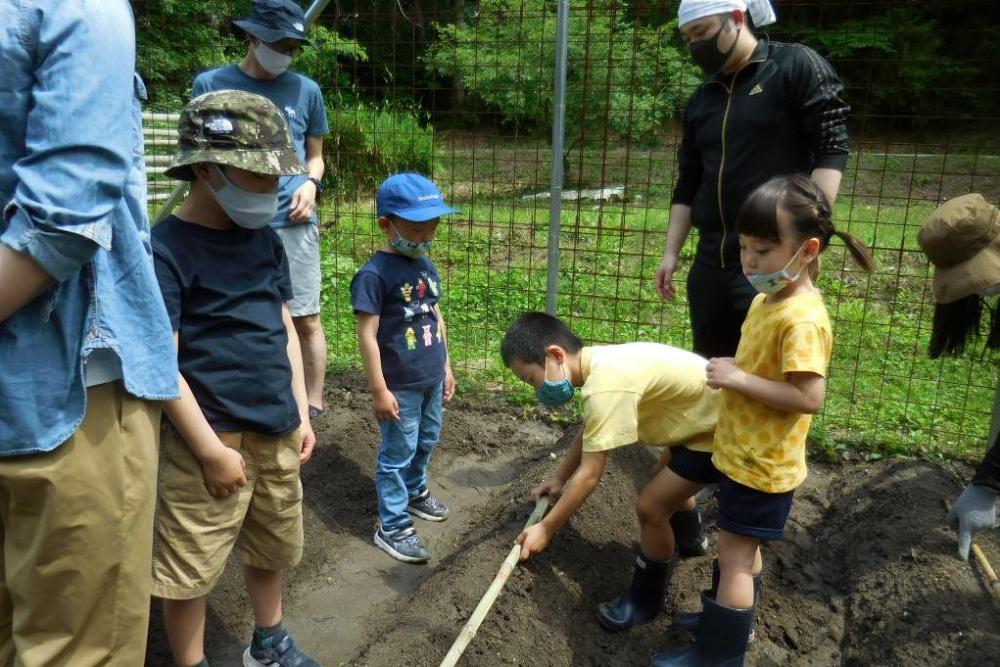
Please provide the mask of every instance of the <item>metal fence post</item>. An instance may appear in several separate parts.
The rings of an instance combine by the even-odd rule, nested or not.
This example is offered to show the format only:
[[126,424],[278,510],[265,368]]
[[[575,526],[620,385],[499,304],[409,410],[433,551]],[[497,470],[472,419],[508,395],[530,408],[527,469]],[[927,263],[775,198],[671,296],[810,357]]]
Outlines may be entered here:
[[550,216],[547,264],[546,312],[555,315],[558,290],[559,250],[561,199],[564,175],[563,170],[563,155],[566,105],[565,96],[567,65],[569,0],[559,0],[557,14],[556,49],[552,141],[552,155],[550,197]]

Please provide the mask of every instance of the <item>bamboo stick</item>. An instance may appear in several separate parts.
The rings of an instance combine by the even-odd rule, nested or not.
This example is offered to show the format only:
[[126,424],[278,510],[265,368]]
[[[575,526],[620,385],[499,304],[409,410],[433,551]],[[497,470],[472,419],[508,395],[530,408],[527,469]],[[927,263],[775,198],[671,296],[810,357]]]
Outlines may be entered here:
[[[972,542],[971,547],[971,551],[986,581],[992,597],[997,604],[1000,605],[1000,580],[986,555],[978,544]],[[952,507],[951,503],[946,499],[944,499],[944,504],[949,513]]]
[[[478,604],[469,620],[464,626],[439,667],[454,667],[468,645],[477,632],[481,624],[519,561],[521,545],[514,544],[495,578]],[[549,499],[546,495],[538,500],[532,513],[525,524],[524,529],[531,527],[540,521],[548,507]]]
[[971,550],[977,562],[987,581],[992,596],[997,604],[1000,604],[1000,580],[994,570],[986,556],[978,544],[972,543]]

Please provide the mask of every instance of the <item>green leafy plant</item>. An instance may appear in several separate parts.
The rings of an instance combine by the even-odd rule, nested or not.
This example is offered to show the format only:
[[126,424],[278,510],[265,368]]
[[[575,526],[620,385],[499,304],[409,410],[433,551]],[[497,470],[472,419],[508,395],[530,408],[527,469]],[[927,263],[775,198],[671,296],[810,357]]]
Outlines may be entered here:
[[[657,142],[664,120],[676,116],[697,80],[696,70],[677,39],[676,20],[656,26],[642,25],[627,19],[627,3],[620,0],[596,2],[572,0],[570,10],[566,105],[567,137],[585,145],[590,135],[608,130],[623,137],[649,143]],[[547,0],[483,0],[472,18],[460,25],[435,25],[439,38],[431,45],[423,59],[429,68],[440,75],[460,78],[467,93],[500,112],[508,124],[546,129],[551,127],[556,37],[555,3]]]
[[433,128],[424,114],[414,110],[387,105],[375,106],[358,102],[341,107],[329,107],[328,114],[331,131],[324,144],[334,187],[341,191],[356,194],[359,189],[372,189],[388,175],[397,171],[411,170],[429,174],[433,172],[434,162]]

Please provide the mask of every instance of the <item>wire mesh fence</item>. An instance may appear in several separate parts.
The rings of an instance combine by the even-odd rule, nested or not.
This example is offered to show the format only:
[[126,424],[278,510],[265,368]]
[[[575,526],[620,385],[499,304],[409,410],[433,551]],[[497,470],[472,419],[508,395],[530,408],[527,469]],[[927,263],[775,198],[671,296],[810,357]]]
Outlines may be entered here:
[[[413,169],[430,174],[461,213],[441,224],[432,256],[441,274],[453,366],[467,378],[505,382],[497,350],[507,324],[525,309],[545,309],[551,160],[560,159],[565,171],[562,198],[557,311],[588,344],[650,340],[691,347],[684,279],[694,252],[695,231],[683,251],[676,300],[663,302],[652,285],[666,236],[683,104],[701,81],[675,26],[677,2],[574,0],[570,2],[565,153],[554,157],[550,148],[555,54],[555,2],[542,0],[338,0],[320,15],[318,45],[336,58],[308,65],[324,86],[331,132],[325,143],[330,194],[322,205],[323,318],[333,363],[359,364],[349,285],[354,272],[386,241],[374,218],[374,195],[378,182],[394,170]],[[835,207],[836,223],[872,246],[879,266],[872,276],[855,270],[835,244],[825,256],[820,281],[834,325],[835,348],[825,409],[815,423],[816,442],[832,451],[863,440],[868,452],[972,453],[980,450],[990,422],[1000,366],[994,356],[979,353],[933,361],[926,355],[934,306],[929,267],[916,242],[917,231],[939,202],[969,192],[981,192],[992,203],[1000,202],[1000,138],[996,130],[998,87],[985,21],[991,1],[952,1],[930,12],[918,2],[794,1],[774,3],[780,22],[758,32],[774,40],[803,42],[826,56],[845,81],[844,97],[850,105],[851,156]],[[238,16],[247,3],[233,2]]]

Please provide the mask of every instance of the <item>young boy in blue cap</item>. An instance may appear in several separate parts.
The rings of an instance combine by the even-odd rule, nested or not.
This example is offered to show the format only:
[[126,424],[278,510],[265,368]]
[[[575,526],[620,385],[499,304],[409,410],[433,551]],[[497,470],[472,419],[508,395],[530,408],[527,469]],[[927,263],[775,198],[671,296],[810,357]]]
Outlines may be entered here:
[[449,509],[431,494],[426,483],[429,458],[440,437],[443,401],[450,400],[456,390],[448,355],[445,323],[438,303],[442,293],[439,276],[433,262],[427,257],[441,216],[460,212],[444,203],[443,195],[431,180],[416,173],[397,173],[384,181],[377,192],[376,205],[379,225],[389,240],[355,275],[351,284],[352,303],[357,319],[359,343],[374,404],[373,408],[382,435],[375,475],[380,523],[374,535],[375,544],[397,560],[410,563],[425,563],[429,557],[428,549],[416,534],[410,514],[429,521],[445,521]]

